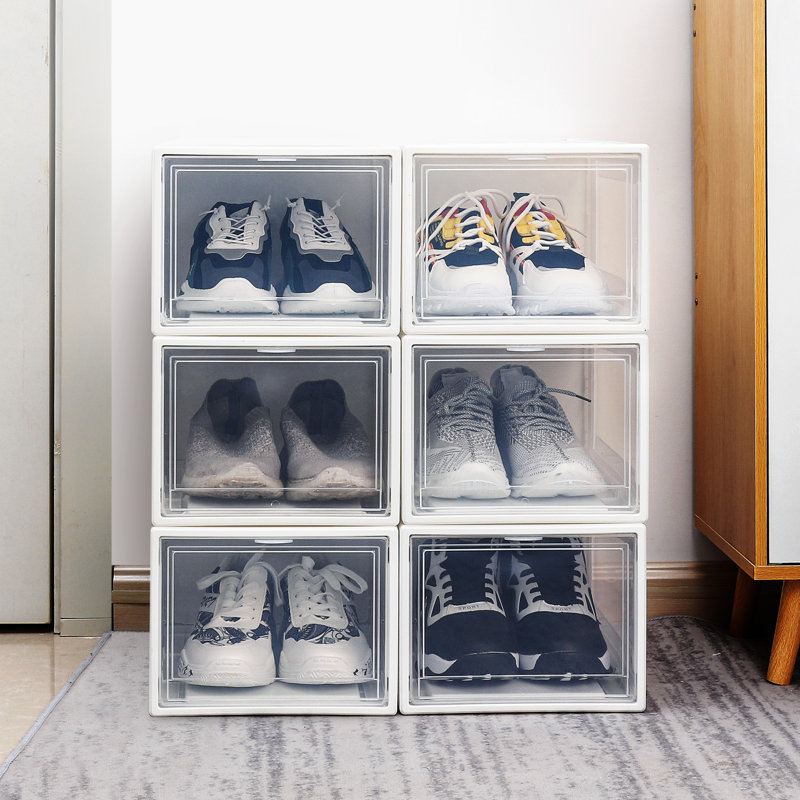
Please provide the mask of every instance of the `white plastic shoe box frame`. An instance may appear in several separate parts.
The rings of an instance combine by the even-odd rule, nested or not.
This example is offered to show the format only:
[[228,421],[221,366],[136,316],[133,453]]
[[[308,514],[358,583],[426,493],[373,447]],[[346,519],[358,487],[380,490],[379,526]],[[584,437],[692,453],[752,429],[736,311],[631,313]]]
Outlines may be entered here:
[[[325,339],[306,337],[206,337],[185,336],[153,337],[153,391],[152,494],[152,520],[156,526],[220,526],[220,530],[229,525],[238,536],[239,526],[278,525],[335,525],[372,526],[397,525],[400,514],[400,393],[397,384],[399,377],[400,343],[398,338],[361,338],[332,336]],[[164,374],[162,350],[166,348],[186,348],[194,351],[213,348],[255,350],[279,354],[302,349],[330,350],[332,359],[347,348],[359,349],[386,348],[389,353],[387,371],[385,452],[387,481],[387,508],[382,512],[352,508],[332,509],[329,504],[318,509],[306,510],[302,507],[285,509],[243,511],[235,508],[229,512],[215,508],[206,513],[199,508],[190,512],[165,513],[162,506],[163,481],[168,431],[164,407],[167,378]],[[273,415],[273,428],[279,424]],[[349,397],[348,387],[343,387]]]
[[[274,715],[392,715],[397,713],[398,579],[398,532],[396,527],[375,527],[359,529],[356,534],[352,529],[336,527],[240,527],[233,529],[218,527],[167,528],[157,526],[151,530],[151,563],[149,665],[149,713],[154,716],[245,715],[265,714]],[[384,703],[366,702],[359,696],[358,684],[343,684],[327,688],[307,685],[281,684],[279,680],[269,686],[244,689],[220,689],[218,703],[212,698],[202,704],[187,699],[183,706],[178,700],[162,705],[160,698],[162,650],[166,645],[162,623],[170,617],[162,607],[163,583],[169,579],[161,562],[161,539],[176,539],[185,541],[187,546],[223,539],[230,542],[232,547],[253,541],[268,546],[272,539],[276,544],[303,539],[345,540],[351,549],[371,538],[386,538],[387,562],[383,565],[386,582],[383,594],[385,599],[382,647],[372,642],[373,655],[383,652]],[[243,698],[244,693],[253,698],[252,703],[225,703],[224,696]],[[203,695],[213,694],[214,687],[200,687]]]
[[[388,147],[374,148],[334,146],[316,147],[251,143],[234,146],[210,143],[195,143],[162,146],[154,150],[152,168],[152,296],[151,317],[152,333],[156,335],[319,335],[321,327],[336,335],[390,336],[398,334],[400,325],[400,288],[401,180],[400,176],[401,152],[399,148]],[[311,316],[279,314],[248,315],[226,314],[208,314],[209,319],[174,319],[163,311],[173,298],[165,297],[169,265],[165,263],[165,246],[167,240],[163,158],[184,156],[211,159],[239,158],[263,162],[258,171],[288,172],[292,162],[298,159],[320,159],[319,173],[346,172],[336,159],[387,158],[391,167],[382,180],[386,181],[389,204],[382,230],[385,242],[379,241],[380,230],[376,232],[375,246],[387,253],[381,276],[373,276],[376,288],[380,280],[386,286],[383,319],[367,320],[352,316],[332,314]],[[348,219],[359,219],[359,214],[353,209],[354,198],[345,191],[339,213],[346,228]],[[271,219],[284,199],[273,194]],[[278,241],[279,226],[272,224],[272,242]],[[215,196],[210,202],[234,199]],[[374,171],[376,167],[366,167],[359,172]],[[273,258],[273,273],[280,259]],[[351,225],[348,230],[353,236],[355,228]],[[353,238],[359,244],[357,230]],[[334,163],[324,164],[326,157]],[[175,297],[180,287],[174,286]],[[330,198],[331,206],[337,198]]]
[[[399,467],[399,409],[396,400],[400,396],[397,388],[400,378],[396,365],[398,340],[383,339],[397,334],[401,317],[400,312],[401,280],[395,251],[402,250],[402,325],[405,332],[431,334],[418,338],[421,344],[447,344],[460,345],[473,343],[461,337],[446,339],[439,334],[482,333],[516,333],[534,331],[545,333],[610,333],[643,331],[647,329],[649,310],[648,271],[647,150],[646,146],[599,143],[540,145],[513,147],[466,147],[462,148],[410,147],[403,150],[402,191],[399,171],[401,151],[383,147],[373,151],[363,149],[331,147],[319,148],[260,146],[229,147],[199,146],[162,148],[154,153],[154,190],[153,261],[154,269],[152,319],[153,334],[170,334],[154,343],[154,404],[153,495],[154,523],[160,526],[187,525],[179,528],[164,527],[154,529],[153,554],[157,552],[155,531],[163,530],[171,536],[183,536],[191,538],[199,532],[211,538],[244,538],[260,524],[293,526],[286,528],[267,528],[262,535],[291,536],[307,534],[319,537],[328,535],[349,537],[355,539],[385,531],[383,525],[397,524],[400,508],[399,498],[403,499],[404,521],[415,523],[401,527],[416,533],[430,531],[431,535],[445,533],[445,525],[462,521],[461,517],[425,516],[419,520],[405,512],[406,504],[413,493],[413,444],[414,433],[406,416],[413,412],[413,383],[409,369],[412,339],[403,348],[403,373],[406,377],[406,386],[402,395],[404,403],[403,422],[407,429],[402,441],[404,464],[402,476]],[[238,514],[227,517],[216,516],[207,520],[196,517],[185,519],[178,517],[165,517],[160,514],[161,473],[163,468],[162,438],[161,424],[156,425],[155,420],[162,420],[163,398],[155,388],[161,386],[161,360],[158,356],[159,347],[165,344],[202,347],[205,341],[227,347],[234,346],[253,347],[310,346],[348,346],[363,347],[368,344],[363,340],[349,341],[339,336],[372,336],[369,345],[386,345],[392,348],[390,384],[389,429],[388,439],[390,516],[385,519],[336,517],[332,522],[336,527],[322,527],[317,519],[306,521],[299,515],[273,516],[263,520],[253,517],[243,518]],[[374,322],[368,323],[344,318],[336,319],[334,315],[312,317],[307,320],[283,319],[279,316],[266,315],[250,324],[230,324],[225,315],[211,315],[214,321],[201,325],[165,324],[161,315],[165,282],[163,258],[164,244],[163,186],[161,182],[161,160],[164,155],[240,155],[251,156],[255,153],[263,153],[276,159],[322,154],[336,156],[391,156],[393,166],[390,184],[391,210],[388,229],[393,242],[397,243],[400,230],[400,197],[406,205],[403,212],[402,247],[389,245],[387,271],[387,317],[384,328]],[[630,300],[639,313],[629,319],[588,316],[563,317],[481,318],[454,320],[439,318],[432,322],[418,322],[413,304],[416,280],[416,227],[413,215],[413,172],[409,167],[414,153],[453,155],[469,155],[534,156],[544,154],[560,154],[637,153],[641,155],[639,200],[637,208],[639,233],[636,260],[638,272],[632,279],[632,290],[637,295]],[[542,702],[521,705],[517,703],[506,704],[470,703],[466,705],[410,706],[406,696],[406,707],[400,709],[405,713],[452,713],[462,711],[571,711],[575,710],[622,711],[640,710],[644,708],[644,563],[644,526],[604,524],[618,521],[617,516],[591,514],[577,517],[578,527],[554,526],[546,527],[541,523],[558,522],[573,522],[571,518],[558,517],[554,520],[537,515],[525,517],[514,515],[505,520],[493,515],[492,522],[512,521],[516,523],[532,524],[536,535],[589,535],[593,532],[604,533],[635,532],[640,535],[637,550],[637,567],[636,635],[641,645],[637,650],[637,700],[617,706],[609,703],[575,704],[559,700],[550,704]],[[151,683],[151,713],[170,715],[178,714],[283,713],[320,713],[393,714],[391,691],[394,684],[395,707],[397,696],[397,669],[392,667],[398,662],[391,655],[396,649],[398,636],[387,630],[387,673],[389,706],[384,710],[355,708],[351,711],[337,707],[328,709],[315,704],[313,708],[305,709],[301,704],[276,711],[239,708],[234,710],[227,707],[177,710],[156,708],[152,705],[155,683]],[[619,521],[625,523],[647,519],[647,459],[641,456],[647,453],[647,427],[644,422],[647,418],[647,351],[644,345],[641,352],[638,404],[639,432],[639,513],[635,515],[625,514]],[[647,342],[636,337],[621,337],[576,336],[574,341],[589,345],[611,342],[619,343]],[[388,607],[386,620],[397,620],[397,593],[387,586]],[[319,335],[321,327],[333,333],[335,337],[319,340],[287,341],[286,336]],[[151,639],[151,681],[159,681],[157,652],[159,645]],[[151,629],[160,633],[159,602],[151,601]],[[400,673],[406,677],[408,661],[408,637],[400,637],[400,643],[405,649]],[[399,608],[401,623],[410,624],[410,610],[404,602]],[[471,525],[466,528],[452,528],[470,535],[479,535],[480,527]],[[559,336],[548,341],[554,345],[567,343],[567,337]],[[497,346],[497,340],[491,337],[477,337],[486,344]],[[403,559],[404,580],[408,581],[408,558]],[[150,592],[155,592],[161,577],[158,572]],[[341,525],[378,526],[350,529],[337,527]],[[401,586],[400,597],[408,597],[408,586]],[[388,536],[396,535],[396,529],[388,528]],[[387,580],[393,580],[391,568],[387,573]],[[221,342],[220,337],[239,337]],[[158,558],[154,555],[151,564],[158,565]],[[474,517],[470,515],[463,521],[474,522]],[[502,344],[514,345],[504,337]],[[409,545],[405,544],[402,553],[407,554]],[[276,338],[275,334],[283,334],[285,338]],[[213,528],[196,527],[213,524]],[[404,489],[412,490],[400,492],[401,482]],[[601,518],[603,524],[585,524],[595,523]],[[315,527],[295,527],[310,524]],[[389,551],[396,552],[396,547],[392,546]],[[526,337],[524,343],[528,343],[531,337]]]
[[[402,487],[402,522],[407,525],[506,523],[520,524],[601,523],[622,524],[644,522],[648,514],[648,460],[649,378],[648,341],[646,336],[591,336],[587,335],[521,336],[407,336],[403,337]],[[629,434],[631,458],[635,460],[635,465],[627,464],[631,482],[629,490],[639,500],[632,508],[606,509],[598,503],[589,504],[578,502],[582,498],[566,498],[564,503],[557,505],[534,501],[473,501],[465,503],[462,511],[451,502],[426,512],[416,508],[415,475],[417,467],[416,442],[420,432],[416,426],[416,377],[414,373],[414,348],[420,347],[509,349],[509,360],[529,358],[541,349],[570,347],[578,349],[605,345],[635,348],[638,352],[638,370],[635,391],[626,386],[626,395],[632,395],[621,412],[635,415],[635,426],[629,418],[624,421]]]
[[[644,525],[622,525],[590,524],[554,526],[533,524],[497,527],[493,525],[445,526],[400,526],[400,580],[399,711],[404,714],[535,712],[643,712],[646,705],[646,535]],[[620,622],[631,621],[617,645],[634,675],[621,675],[617,678],[630,689],[627,697],[607,697],[598,683],[592,679],[567,681],[523,678],[491,682],[480,679],[443,681],[446,690],[442,698],[423,702],[413,702],[411,687],[415,677],[412,665],[414,641],[412,604],[414,600],[412,581],[411,539],[416,536],[439,538],[486,538],[501,537],[526,539],[542,537],[576,537],[589,541],[594,537],[627,536],[635,541],[632,565],[634,585],[621,601],[630,613],[626,618],[624,607]],[[603,624],[602,607],[596,603]],[[521,691],[528,695],[520,698]]]
[[[642,144],[598,142],[560,142],[516,145],[408,146],[403,148],[403,250],[402,324],[404,332],[417,334],[434,333],[628,333],[645,331],[649,323],[649,203],[648,146]],[[628,180],[627,210],[629,218],[624,221],[624,238],[613,244],[626,247],[626,291],[629,295],[630,313],[618,315],[486,316],[420,318],[414,301],[417,293],[417,230],[421,223],[447,196],[437,198],[432,207],[419,214],[416,182],[415,157],[441,158],[441,171],[451,171],[455,176],[449,180],[452,191],[497,188],[510,192],[527,188],[510,179],[511,173],[532,172],[545,168],[547,159],[570,156],[629,157],[639,163],[639,178],[636,187]],[[592,230],[600,229],[597,199],[587,187],[586,212]],[[458,182],[462,173],[473,173],[476,177],[467,187]],[[494,172],[508,173],[504,180],[496,181],[483,175]],[[480,161],[497,156],[498,163],[493,166],[481,165]]]

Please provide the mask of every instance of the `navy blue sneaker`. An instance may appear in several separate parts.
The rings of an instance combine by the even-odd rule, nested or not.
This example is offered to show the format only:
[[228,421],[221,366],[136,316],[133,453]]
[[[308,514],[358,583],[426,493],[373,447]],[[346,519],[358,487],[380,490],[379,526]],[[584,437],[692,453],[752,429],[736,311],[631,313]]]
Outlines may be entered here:
[[372,316],[380,307],[372,278],[364,260],[352,238],[335,213],[338,203],[331,207],[323,200],[299,197],[288,201],[288,206],[281,228],[281,251],[284,269],[285,285],[281,301],[281,312],[287,314],[356,314]]
[[559,680],[584,679],[610,672],[611,658],[598,618],[588,578],[585,558],[579,539],[555,538],[543,542],[537,547],[522,549],[512,554],[508,587],[513,595],[513,610],[519,654],[520,673],[533,678],[547,678]]
[[217,202],[196,227],[190,254],[189,272],[176,300],[176,308],[182,312],[254,313],[278,313],[277,293],[270,278],[271,236],[267,210],[270,205],[257,202],[238,204]]
[[455,679],[490,679],[516,675],[518,659],[512,624],[505,611],[501,596],[499,569],[500,552],[473,541],[450,541],[424,554],[426,571],[424,589],[425,594],[423,639],[424,675]]

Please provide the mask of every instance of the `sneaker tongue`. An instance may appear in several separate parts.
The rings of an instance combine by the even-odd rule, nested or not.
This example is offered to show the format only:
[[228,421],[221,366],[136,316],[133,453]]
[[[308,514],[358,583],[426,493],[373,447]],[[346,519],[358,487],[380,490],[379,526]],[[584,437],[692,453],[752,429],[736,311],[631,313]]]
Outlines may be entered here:
[[430,382],[427,396],[430,398],[445,386],[451,386],[457,383],[459,379],[463,379],[464,376],[468,374],[466,370],[462,368],[451,368],[453,369],[441,370],[433,375]]
[[518,366],[512,366],[502,370],[500,374],[501,382],[505,389],[511,389],[523,379],[526,375],[523,371],[522,367]]
[[[524,213],[529,213],[531,209],[524,210],[528,204],[524,203],[515,211],[513,215],[514,219],[519,217]],[[525,193],[521,192],[515,192],[513,195],[512,205],[516,204],[520,200],[529,196]]]
[[240,578],[237,576],[227,576],[219,581],[219,598],[215,610],[215,614],[219,615],[232,608],[235,604],[235,597]]
[[322,200],[315,199],[303,198],[305,208],[308,212],[317,217],[322,217],[324,213],[324,206]]
[[484,210],[484,211],[489,218],[493,218],[493,214],[486,199],[481,198],[480,203]]
[[[465,207],[457,207],[454,211],[458,214],[471,214],[475,217],[473,221],[477,221],[477,216],[480,210],[473,205]],[[483,198],[479,198],[478,202],[484,213],[489,219],[493,219],[493,213],[489,205],[487,200]],[[443,213],[447,212],[446,208]]]
[[529,367],[522,365],[509,365],[498,370],[492,380],[493,388],[497,394],[504,392],[508,392],[520,388],[531,388],[537,386],[540,382],[538,376]]
[[442,386],[447,387],[453,386],[462,382],[469,373],[465,372],[458,373],[445,374],[441,376]]
[[[520,217],[523,213],[527,214],[535,211],[541,213],[548,219],[556,220],[555,215],[539,202],[533,202],[529,208],[527,202],[521,205],[519,209],[514,214],[514,218]],[[531,197],[527,193],[519,192],[515,192],[513,196],[513,201],[514,205],[519,199]]]

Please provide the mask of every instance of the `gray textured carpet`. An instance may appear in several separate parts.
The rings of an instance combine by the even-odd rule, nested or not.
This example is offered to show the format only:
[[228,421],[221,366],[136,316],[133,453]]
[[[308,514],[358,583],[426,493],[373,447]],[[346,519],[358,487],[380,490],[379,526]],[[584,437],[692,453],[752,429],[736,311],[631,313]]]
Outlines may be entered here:
[[147,634],[114,633],[0,778],[2,800],[187,799],[324,798],[334,800],[361,798],[485,800],[634,799],[683,800],[800,799],[800,684],[779,688],[764,682],[765,646],[733,639],[716,628],[689,617],[668,617],[648,623],[648,710],[640,714],[544,714],[360,717],[268,717],[150,718],[147,711]]

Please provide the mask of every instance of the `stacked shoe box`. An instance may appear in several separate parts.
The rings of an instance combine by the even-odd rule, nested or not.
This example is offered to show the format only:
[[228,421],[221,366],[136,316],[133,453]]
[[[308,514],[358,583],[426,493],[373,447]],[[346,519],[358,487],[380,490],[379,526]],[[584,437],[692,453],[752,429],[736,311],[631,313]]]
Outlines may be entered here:
[[153,396],[150,709],[152,714],[391,714],[397,711],[399,456],[399,288],[400,208],[399,150],[379,149],[197,146],[162,148],[153,155]]
[[639,145],[589,143],[491,148],[406,147],[403,154],[403,487],[400,535],[400,710],[405,713],[501,711],[635,711],[644,708],[645,538],[648,487],[647,204],[647,148]]

